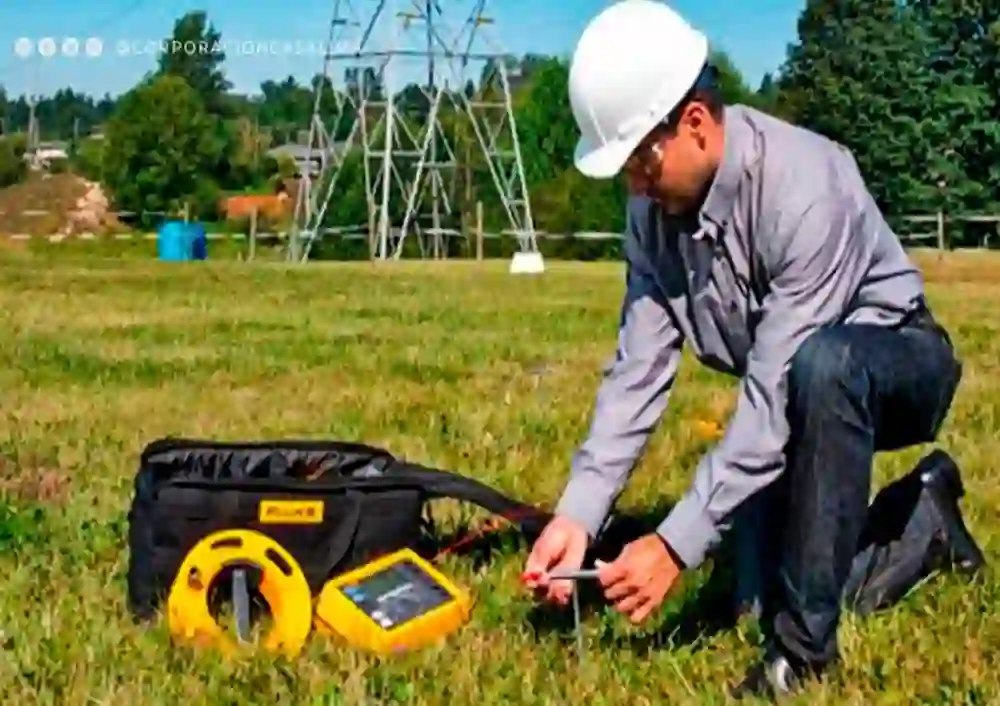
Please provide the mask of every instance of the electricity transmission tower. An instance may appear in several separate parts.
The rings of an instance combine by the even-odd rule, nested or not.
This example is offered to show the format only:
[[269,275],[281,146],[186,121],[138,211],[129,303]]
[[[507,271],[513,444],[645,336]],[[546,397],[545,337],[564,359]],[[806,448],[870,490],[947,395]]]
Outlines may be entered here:
[[[469,212],[473,183],[488,185],[490,193],[476,192],[476,199],[490,201],[504,214],[504,233],[517,237],[521,254],[538,252],[511,96],[511,80],[519,76],[486,33],[493,20],[485,15],[487,0],[335,0],[320,88],[317,87],[308,148],[318,172],[303,174],[296,202],[290,257],[307,260],[312,246],[324,233],[367,234],[369,255],[374,259],[399,259],[405,250],[429,257],[445,257],[448,236],[467,234],[476,224]],[[357,194],[358,182],[363,180],[365,208],[353,208],[353,221],[367,219],[367,223],[331,223],[330,213],[343,213],[342,201],[351,188]],[[491,79],[476,86],[476,79],[484,75]],[[344,80],[344,87],[338,90],[336,79]]]

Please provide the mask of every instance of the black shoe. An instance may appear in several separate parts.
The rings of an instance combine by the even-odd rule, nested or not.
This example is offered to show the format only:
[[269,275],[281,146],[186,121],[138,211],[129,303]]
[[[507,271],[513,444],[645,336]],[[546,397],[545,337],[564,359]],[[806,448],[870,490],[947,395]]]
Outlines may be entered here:
[[931,565],[935,568],[953,568],[970,575],[979,571],[986,563],[984,555],[964,523],[958,501],[964,496],[964,488],[957,464],[948,454],[937,449],[923,459],[914,470],[928,493],[941,524],[941,534],[932,547]]
[[731,690],[730,694],[734,699],[753,698],[764,698],[776,700],[793,695],[800,685],[806,672],[801,668],[796,666],[784,656],[769,650],[767,655],[759,662],[750,668],[741,682]]

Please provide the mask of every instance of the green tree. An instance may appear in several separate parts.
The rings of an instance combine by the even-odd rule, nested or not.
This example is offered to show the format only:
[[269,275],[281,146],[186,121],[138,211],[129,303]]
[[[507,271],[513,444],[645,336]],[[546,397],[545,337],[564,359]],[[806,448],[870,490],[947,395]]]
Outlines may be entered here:
[[27,173],[27,165],[24,159],[26,148],[26,142],[24,134],[4,136],[0,139],[0,188],[10,186],[23,180]]
[[83,138],[71,157],[71,166],[74,172],[92,181],[105,182],[104,161],[106,144],[104,140],[89,138]]
[[[42,140],[72,140],[75,136],[84,137],[97,130],[114,109],[115,101],[109,94],[99,99],[78,92],[70,88],[61,88],[50,96],[39,97],[35,106],[35,120]],[[5,133],[27,132],[31,108],[26,96],[8,96],[6,91],[0,88],[0,116],[3,120],[2,128]]]
[[728,104],[742,104],[756,106],[757,102],[757,96],[747,83],[742,73],[737,67],[728,54],[722,50],[714,50],[711,55],[710,60],[718,73],[718,86],[723,100]]
[[209,112],[218,115],[229,114],[231,104],[226,100],[226,94],[232,86],[226,78],[222,68],[226,58],[221,42],[221,33],[210,23],[204,11],[193,11],[185,14],[175,21],[172,33],[167,40],[166,50],[160,56],[158,63],[158,74],[183,78],[199,97]]
[[568,65],[566,61],[553,57],[544,61],[536,60],[532,63],[530,80],[525,84],[515,103],[517,127],[536,227],[549,232],[566,233],[577,231],[617,231],[622,227],[625,199],[624,189],[618,181],[596,182],[583,178],[573,166],[573,156],[578,136],[567,93]]
[[851,148],[878,202],[890,215],[927,209],[933,183],[927,177],[932,148],[923,137],[935,115],[927,110],[935,79],[924,59],[930,48],[924,31],[912,9],[894,0],[808,0],[798,22],[798,43],[791,48],[778,83],[781,91],[777,108],[795,121]]
[[289,75],[281,82],[270,80],[261,83],[261,99],[256,108],[256,114],[261,125],[269,128],[276,143],[294,141],[299,131],[307,129],[314,105],[314,95],[308,86],[300,85],[294,77]]
[[[878,202],[891,217],[909,213],[981,211],[994,209],[1000,201],[1000,127],[996,118],[1000,105],[1000,4],[983,0],[808,0],[798,22],[799,40],[791,49],[778,81],[777,112],[851,147]],[[971,225],[963,228],[970,244],[981,237]]]
[[789,117],[782,114],[779,105],[779,90],[772,73],[770,72],[764,74],[760,84],[756,92],[755,100],[756,106],[761,110],[782,117]]
[[950,211],[962,210],[977,211],[995,208],[1000,198],[1000,123],[997,119],[1000,97],[998,38],[1000,34],[1000,3],[982,0],[916,0],[913,4],[926,37],[928,66],[934,77],[933,91],[926,96],[925,104],[934,106],[933,118],[926,121],[925,148],[929,153],[929,175],[941,184],[941,206]]
[[163,212],[178,213],[186,202],[193,199],[195,208],[202,213],[212,209],[219,187],[213,178],[218,171],[227,146],[219,137],[216,118],[208,114],[197,92],[180,77],[164,75],[145,82],[122,97],[119,107],[107,124],[104,163],[105,182],[112,192],[117,209],[134,212]]
[[555,178],[562,172],[572,167],[572,161],[577,135],[567,92],[568,66],[566,62],[551,57],[546,62],[535,65],[532,77],[520,93],[515,104],[518,134],[529,188],[533,188]]

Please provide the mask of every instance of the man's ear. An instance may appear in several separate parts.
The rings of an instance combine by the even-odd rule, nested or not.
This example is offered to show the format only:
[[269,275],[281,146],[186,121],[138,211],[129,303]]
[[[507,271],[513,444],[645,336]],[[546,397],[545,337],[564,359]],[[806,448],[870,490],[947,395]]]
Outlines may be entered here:
[[682,115],[681,124],[685,126],[699,137],[703,136],[706,130],[711,124],[712,117],[710,112],[705,104],[697,100],[693,100],[686,105]]
[[704,149],[712,138],[713,132],[717,124],[709,106],[703,102],[695,100],[687,104],[682,118],[681,125],[694,139],[700,148]]

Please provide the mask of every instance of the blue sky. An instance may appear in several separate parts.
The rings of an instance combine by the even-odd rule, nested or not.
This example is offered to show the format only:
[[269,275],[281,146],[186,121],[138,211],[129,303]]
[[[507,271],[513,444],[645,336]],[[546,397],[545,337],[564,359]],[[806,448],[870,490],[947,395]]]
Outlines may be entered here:
[[[21,0],[0,5],[0,82],[11,95],[31,91],[46,95],[64,86],[92,94],[119,93],[131,87],[156,62],[151,44],[169,35],[174,20],[186,11],[204,9],[230,47],[225,71],[237,90],[256,91],[261,81],[293,75],[302,80],[322,70],[322,52],[334,6],[333,0],[201,0],[104,0],[100,3],[77,0]],[[709,35],[714,45],[727,51],[754,86],[766,72],[775,69],[784,59],[787,44],[794,40],[797,16],[805,0],[673,0],[672,6]],[[587,21],[603,8],[609,0],[491,0],[486,10],[496,23],[487,29],[492,45],[476,44],[483,50],[568,54]],[[66,37],[78,38],[81,52],[73,58],[57,53],[47,59],[36,50],[27,58],[18,57],[14,46],[20,37],[35,41],[50,36],[60,49]],[[467,17],[470,0],[439,0],[452,24],[459,25]],[[94,36],[103,40],[103,51],[97,59],[84,57],[83,39]],[[376,0],[353,0],[354,6],[369,13],[376,5]],[[394,0],[399,11],[412,6],[413,0]]]

